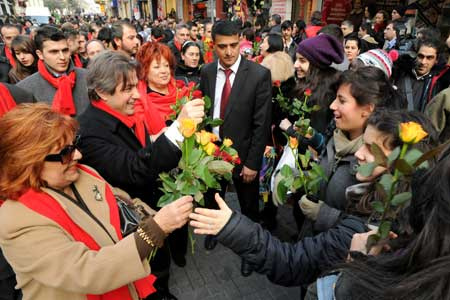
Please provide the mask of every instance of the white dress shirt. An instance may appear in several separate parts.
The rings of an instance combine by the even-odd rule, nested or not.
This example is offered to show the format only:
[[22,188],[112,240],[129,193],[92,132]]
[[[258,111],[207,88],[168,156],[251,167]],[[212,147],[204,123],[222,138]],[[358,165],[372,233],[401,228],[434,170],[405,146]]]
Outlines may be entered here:
[[[213,119],[220,118],[220,112],[222,92],[225,84],[226,78],[225,71],[224,73],[225,68],[221,65],[219,59],[218,63],[218,67],[217,71],[215,91],[214,106]],[[231,73],[229,79],[232,88],[234,81],[235,77],[239,67],[241,60],[240,54],[237,60],[230,68],[233,72]],[[213,128],[213,133],[219,137],[219,126]]]

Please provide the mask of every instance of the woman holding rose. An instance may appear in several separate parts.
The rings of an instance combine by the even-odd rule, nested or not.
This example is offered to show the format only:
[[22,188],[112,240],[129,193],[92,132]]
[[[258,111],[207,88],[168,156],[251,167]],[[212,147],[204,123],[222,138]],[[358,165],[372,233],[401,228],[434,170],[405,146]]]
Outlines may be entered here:
[[155,135],[159,133],[167,126],[167,122],[174,113],[175,113],[171,106],[178,100],[185,96],[189,95],[194,84],[193,83],[186,87],[183,81],[174,80],[175,60],[169,47],[160,43],[145,43],[140,49],[135,58],[140,64],[137,75],[139,81],[138,86],[138,90],[141,96],[136,105],[136,112],[138,116],[143,119],[150,134]]
[[[81,139],[79,144],[83,154],[82,162],[92,166],[111,184],[128,192],[131,197],[141,199],[152,207],[156,207],[157,199],[154,194],[159,173],[170,170],[176,167],[181,156],[177,143],[182,141],[183,137],[179,131],[179,121],[187,118],[191,118],[200,123],[204,115],[203,101],[199,99],[189,102],[182,108],[177,120],[161,134],[151,137],[148,132],[143,120],[135,116],[135,103],[140,97],[138,90],[137,64],[126,56],[118,52],[107,51],[98,55],[90,64],[88,71],[87,81],[91,104],[79,118]],[[152,262],[152,268],[158,276],[156,286],[162,296],[171,295],[168,291],[168,268],[170,264],[170,258],[167,248],[161,248]]]
[[[348,214],[340,211],[339,216],[331,228],[312,237],[307,237],[294,244],[281,242],[258,224],[253,222],[238,212],[232,211],[217,194],[216,199],[220,210],[197,208],[190,216],[191,220],[190,225],[194,227],[194,233],[216,235],[218,240],[250,263],[255,271],[267,275],[272,282],[285,286],[301,286],[313,282],[320,273],[331,268],[335,265],[344,263],[349,250],[365,252],[351,240],[354,234],[368,231],[367,216],[371,211],[359,211],[358,216]],[[402,145],[403,141],[399,134],[400,123],[413,122],[421,130],[414,130],[415,136],[420,132],[424,133],[416,139],[416,143],[411,147],[426,152],[437,143],[437,133],[428,119],[422,114],[414,112],[384,110],[375,112],[368,120],[368,125],[364,131],[364,139],[368,141],[357,151],[357,157],[361,164],[375,161],[375,155],[368,146],[373,143],[377,145],[385,155],[389,155],[395,148]],[[411,225],[416,232],[414,217],[419,210],[412,213],[406,208],[399,216],[398,221],[399,225],[393,227],[400,237],[408,242],[414,239],[415,235],[411,235]],[[367,194],[373,198],[361,197],[352,203],[350,212],[354,215],[358,206],[364,202],[366,208],[372,209],[370,203],[377,199],[371,194]],[[375,169],[371,177],[364,178],[359,172],[355,175],[362,180],[372,182],[386,170]],[[358,271],[358,276],[351,274],[346,274],[357,281],[361,277],[370,279],[370,276],[360,274],[356,265],[345,269]],[[422,201],[422,197],[415,195],[413,190],[413,201],[416,205]],[[336,299],[353,299],[348,296]],[[399,246],[404,247],[404,243]],[[379,291],[384,290],[379,287]]]

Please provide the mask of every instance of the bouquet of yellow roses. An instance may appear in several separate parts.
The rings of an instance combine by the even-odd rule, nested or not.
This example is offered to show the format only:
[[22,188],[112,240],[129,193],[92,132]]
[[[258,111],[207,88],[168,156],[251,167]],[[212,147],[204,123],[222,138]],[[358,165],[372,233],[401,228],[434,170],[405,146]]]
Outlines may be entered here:
[[219,139],[215,134],[203,130],[197,131],[197,124],[191,119],[183,119],[180,123],[180,131],[184,137],[184,141],[180,145],[182,156],[175,174],[163,173],[159,176],[162,182],[162,190],[165,194],[158,200],[158,206],[161,207],[185,195],[192,195],[197,203],[204,205],[203,193],[209,188],[220,189],[219,180],[223,178],[229,181],[232,177],[232,172],[235,165],[241,163],[237,151],[231,147],[233,143],[230,139],[225,138],[221,146],[214,144]]

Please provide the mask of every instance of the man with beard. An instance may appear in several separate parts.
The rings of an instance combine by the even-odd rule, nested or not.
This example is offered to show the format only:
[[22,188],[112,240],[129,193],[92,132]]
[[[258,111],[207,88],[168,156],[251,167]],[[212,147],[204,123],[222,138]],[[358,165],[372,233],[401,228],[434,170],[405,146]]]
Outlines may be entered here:
[[[445,60],[441,59],[441,54],[439,53],[440,45],[440,40],[426,37],[418,42],[417,50],[417,56],[415,60],[415,64],[409,59],[400,59],[399,63],[400,67],[400,71],[394,79],[395,85],[408,101],[408,110],[415,110],[423,112],[428,102],[437,94],[442,90],[448,87],[450,82],[450,66],[445,64]],[[411,70],[410,65],[415,65]],[[401,57],[408,57],[406,54]]]
[[134,26],[128,22],[124,21],[120,21],[113,24],[112,29],[113,40],[112,41],[113,46],[116,51],[120,51],[124,53],[133,59],[139,48],[139,41],[137,37],[137,32]]

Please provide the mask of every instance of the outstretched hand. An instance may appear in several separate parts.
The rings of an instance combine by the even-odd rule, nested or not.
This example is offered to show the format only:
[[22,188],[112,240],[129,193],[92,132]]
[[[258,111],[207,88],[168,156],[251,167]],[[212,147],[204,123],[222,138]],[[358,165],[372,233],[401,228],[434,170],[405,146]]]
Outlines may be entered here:
[[195,228],[194,233],[198,234],[211,235],[215,235],[219,233],[222,229],[228,222],[231,217],[232,213],[231,209],[227,206],[224,200],[216,192],[215,199],[219,207],[219,210],[210,209],[202,208],[196,208],[194,213],[191,213],[189,216],[191,220],[190,225]]

